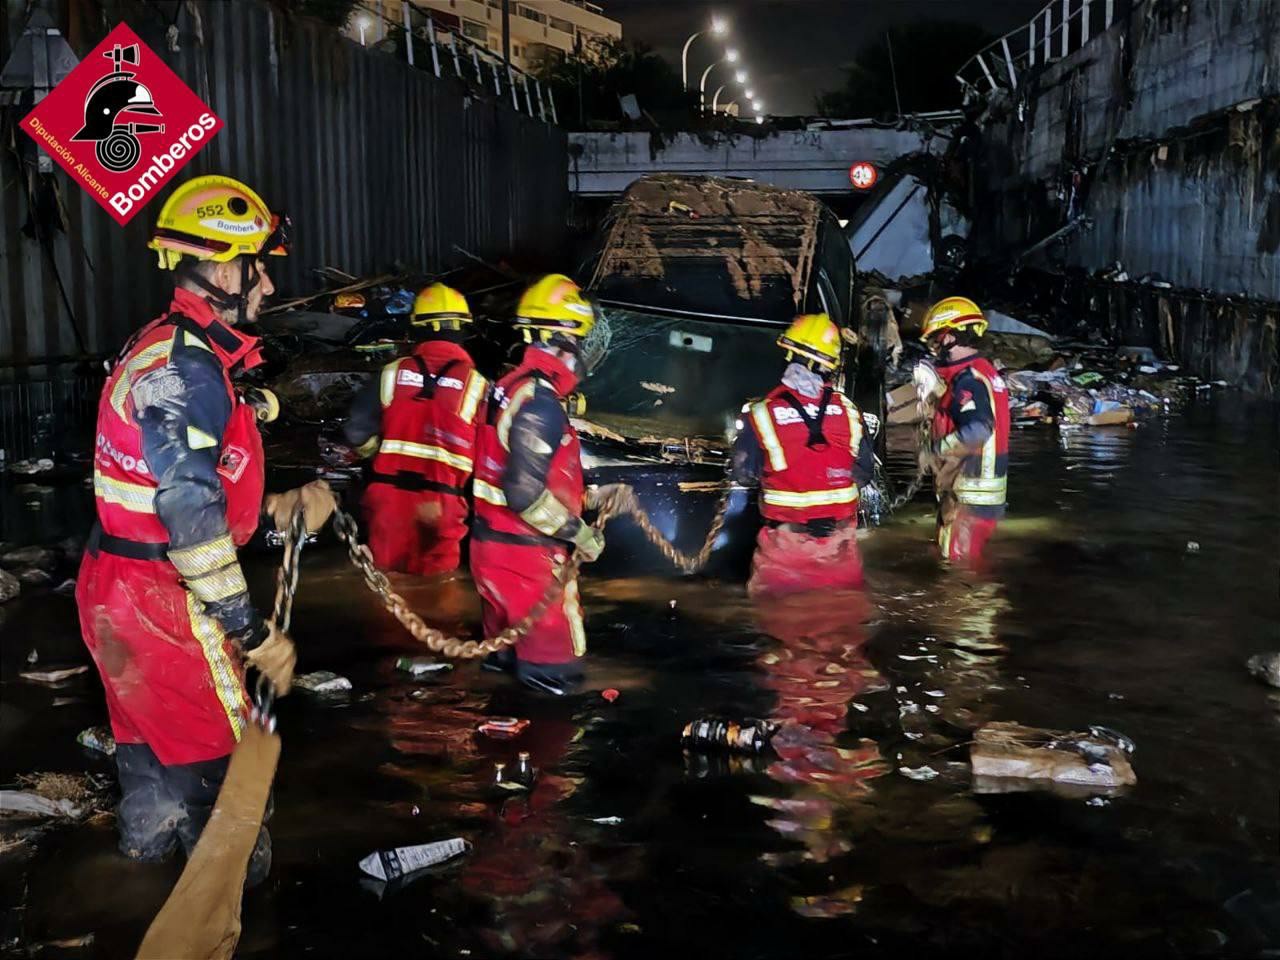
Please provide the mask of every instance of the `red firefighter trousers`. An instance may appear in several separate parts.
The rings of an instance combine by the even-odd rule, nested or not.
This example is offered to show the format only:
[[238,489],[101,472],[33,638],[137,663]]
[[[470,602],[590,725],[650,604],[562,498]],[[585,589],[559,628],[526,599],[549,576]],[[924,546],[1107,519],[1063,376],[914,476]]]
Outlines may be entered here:
[[362,501],[368,532],[368,543],[375,562],[380,569],[427,576],[445,573],[456,569],[459,565],[461,544],[467,533],[468,504],[463,497],[436,491],[405,490],[388,484],[375,482],[369,485]]
[[[473,539],[470,551],[472,575],[482,602],[482,617],[485,637],[490,638],[523,619],[546,593],[568,556],[567,549]],[[523,661],[536,664],[566,664],[585,653],[585,636],[576,577],[515,647],[516,656]]]
[[984,553],[988,542],[997,528],[998,520],[991,517],[979,516],[968,506],[959,503],[948,521],[940,512],[936,539],[943,559],[952,563],[966,565],[973,570],[981,570],[985,565]]
[[76,596],[83,636],[101,674],[109,715],[116,740],[122,744],[146,743],[162,765],[188,764],[225,757],[234,749],[244,722],[243,713],[247,705],[240,657],[215,620],[204,615],[199,603],[180,583],[176,571],[168,562],[121,557],[105,552],[84,555],[77,583]]
[[747,592],[753,596],[765,593],[780,595],[819,590],[856,589],[863,585],[862,565],[856,539],[856,525],[851,522],[826,537],[816,537],[804,532],[766,526],[759,533]]

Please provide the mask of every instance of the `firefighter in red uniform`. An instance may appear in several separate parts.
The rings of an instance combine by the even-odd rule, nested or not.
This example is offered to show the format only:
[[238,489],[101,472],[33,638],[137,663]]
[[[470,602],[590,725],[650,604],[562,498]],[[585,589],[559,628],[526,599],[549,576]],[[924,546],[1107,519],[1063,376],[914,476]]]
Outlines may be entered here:
[[373,454],[370,482],[363,500],[371,553],[379,568],[427,576],[449,572],[458,567],[462,540],[466,536],[468,508],[465,489],[472,475],[478,411],[488,385],[461,344],[472,318],[466,299],[457,291],[437,282],[421,291],[415,301],[411,327],[424,337],[409,356],[392,362],[356,398],[344,428],[345,440],[365,456]]
[[[584,375],[580,345],[594,325],[594,311],[573,282],[563,275],[548,275],[527,289],[518,306],[515,324],[528,344],[518,365],[495,384],[477,440],[474,490],[476,514],[470,553],[471,570],[482,601],[484,634],[489,638],[520,621],[545,594],[574,549],[589,563],[603,550],[603,537],[581,518],[584,502],[584,484],[578,436],[565,411],[565,401]],[[521,681],[534,688],[561,696],[577,688],[583,679],[577,660],[585,654],[586,641],[576,579],[511,651],[489,657],[488,669],[513,669]]]
[[913,373],[922,398],[934,401],[931,450],[927,451],[939,502],[937,541],[943,560],[979,568],[984,550],[1005,510],[1008,460],[1009,414],[1007,387],[994,365],[978,353],[977,346],[989,325],[980,308],[966,297],[949,297],[938,302],[926,313],[921,336],[937,363],[922,362]]
[[[122,798],[117,817],[122,852],[138,860],[159,860],[180,844],[190,853],[211,812],[232,752],[247,722],[243,659],[257,666],[282,695],[288,690],[294,657],[291,641],[253,609],[236,553],[256,529],[263,505],[264,455],[256,421],[279,410],[265,390],[241,396],[231,376],[261,362],[256,340],[236,328],[255,317],[263,298],[273,293],[264,258],[287,253],[287,218],[273,216],[253,190],[230,178],[205,175],[182,184],[165,203],[149,246],[158,252],[161,268],[178,271],[169,311],[140,330],[121,352],[104,385],[98,409],[94,478],[97,518],[81,567],[76,590],[82,633],[101,674],[114,735]],[[285,517],[301,498],[316,529],[332,510],[332,496],[322,484],[277,497],[276,509]],[[249,868],[249,884],[262,880],[270,866],[270,842],[263,828]]]
[[745,405],[734,453],[734,479],[760,481],[759,503],[764,522],[758,537],[748,592],[781,594],[818,589],[856,588],[862,585],[862,569],[856,543],[856,524],[860,485],[870,481],[874,467],[874,447],[859,410],[833,383],[840,359],[840,332],[826,314],[800,315],[777,341],[790,361],[779,385],[763,399]]

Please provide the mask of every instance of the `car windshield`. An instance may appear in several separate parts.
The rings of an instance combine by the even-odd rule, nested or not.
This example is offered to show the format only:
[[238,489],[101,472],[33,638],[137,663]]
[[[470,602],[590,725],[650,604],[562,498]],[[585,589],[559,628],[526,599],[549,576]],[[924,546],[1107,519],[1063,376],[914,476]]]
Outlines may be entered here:
[[661,440],[671,438],[725,438],[744,401],[761,396],[775,385],[783,367],[782,358],[774,343],[782,327],[731,320],[690,319],[602,305],[597,330],[588,346],[587,357],[594,366],[585,386],[588,420],[633,440]]

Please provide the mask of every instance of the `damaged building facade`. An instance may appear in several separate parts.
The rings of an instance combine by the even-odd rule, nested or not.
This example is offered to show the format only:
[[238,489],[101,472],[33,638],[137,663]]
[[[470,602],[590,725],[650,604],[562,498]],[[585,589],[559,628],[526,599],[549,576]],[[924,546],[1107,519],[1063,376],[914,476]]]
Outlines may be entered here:
[[976,260],[1004,269],[1021,267],[1026,289],[1040,291],[1043,314],[1105,332],[1120,342],[1150,347],[1205,377],[1223,379],[1257,393],[1273,396],[1277,380],[1277,328],[1280,306],[1280,1],[1256,0],[1229,4],[1211,0],[1055,0],[1030,22],[974,56],[960,72],[972,120],[959,147],[970,163],[974,227],[971,250]]

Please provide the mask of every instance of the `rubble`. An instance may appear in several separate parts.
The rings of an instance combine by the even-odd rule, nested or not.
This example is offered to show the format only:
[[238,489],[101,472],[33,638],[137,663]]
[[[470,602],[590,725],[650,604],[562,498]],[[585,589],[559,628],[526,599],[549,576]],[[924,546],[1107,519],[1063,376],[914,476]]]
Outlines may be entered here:
[[1280,652],[1255,654],[1247,662],[1247,667],[1251,674],[1263,682],[1280,689]]
[[14,576],[6,571],[0,570],[0,603],[5,603],[18,597],[21,591],[21,585],[19,580]]
[[352,685],[349,679],[329,671],[317,671],[295,676],[293,686],[301,691],[320,696],[352,691]]

